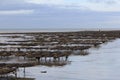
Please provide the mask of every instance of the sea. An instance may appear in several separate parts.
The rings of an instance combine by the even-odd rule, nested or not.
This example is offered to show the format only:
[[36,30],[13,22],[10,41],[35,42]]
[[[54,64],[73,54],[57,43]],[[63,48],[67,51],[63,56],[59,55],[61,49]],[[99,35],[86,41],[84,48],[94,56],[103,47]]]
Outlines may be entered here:
[[[27,67],[25,70],[25,74],[23,74],[24,72],[24,68],[20,68],[18,71],[18,77],[24,77],[31,78],[35,78],[35,80],[120,80],[120,39],[116,39],[111,42],[108,42],[104,44],[102,44],[97,48],[90,48],[87,52],[90,54],[85,56],[77,55],[73,55],[68,57],[69,64],[67,64],[63,66],[50,66],[40,65],[32,67]],[[64,28],[66,29],[1,29],[0,32],[3,33],[7,33],[12,32],[10,33],[29,32],[64,32],[79,31],[100,30],[119,30],[117,29],[68,29]],[[46,73],[41,73],[42,71],[46,71]]]
[[[100,45],[100,47],[98,48],[92,48],[88,50],[89,54],[90,55],[82,56],[74,55],[69,57],[70,64],[68,64],[64,66],[58,67],[60,66],[46,66],[40,65],[32,67],[26,68],[26,74],[23,75],[23,68],[19,69],[18,73],[18,77],[24,76],[32,78],[35,78],[35,80],[120,80],[120,39],[115,39],[117,40]],[[41,71],[46,71],[46,73],[41,73]]]

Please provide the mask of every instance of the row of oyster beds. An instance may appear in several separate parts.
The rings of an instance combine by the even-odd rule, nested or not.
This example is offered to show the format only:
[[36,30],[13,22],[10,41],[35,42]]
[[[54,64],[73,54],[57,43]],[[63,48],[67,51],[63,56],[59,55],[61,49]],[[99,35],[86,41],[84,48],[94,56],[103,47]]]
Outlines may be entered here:
[[[65,58],[64,60],[66,61],[69,55],[74,55],[75,52],[81,53],[81,55],[87,55],[87,53],[82,51],[85,51],[92,47],[96,47],[103,43],[114,40],[120,37],[120,31],[82,31],[80,32],[55,32],[33,33],[1,33],[0,36],[0,74],[3,75],[16,71],[17,68],[21,67],[25,67],[37,65],[41,62],[43,61],[45,65],[45,63],[48,59],[49,57],[49,62],[52,61],[57,62],[55,61],[60,61],[61,56],[63,60],[63,58],[64,57]],[[8,58],[15,58],[16,60],[16,57],[21,57],[19,59],[22,59],[23,56],[24,60],[23,62],[16,61],[15,63],[11,62],[10,64],[10,59]],[[56,63],[54,64],[65,65],[65,63],[61,64],[63,63]],[[5,59],[9,59],[9,63],[6,61],[3,60]],[[36,62],[30,61],[31,59],[35,59]],[[53,62],[52,63],[53,65]]]

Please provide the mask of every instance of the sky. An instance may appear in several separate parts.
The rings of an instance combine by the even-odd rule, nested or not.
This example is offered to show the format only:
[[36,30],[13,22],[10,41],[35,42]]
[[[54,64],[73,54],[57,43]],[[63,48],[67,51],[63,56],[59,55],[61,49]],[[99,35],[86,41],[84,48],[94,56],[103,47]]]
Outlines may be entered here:
[[39,29],[43,28],[47,29],[54,28],[72,28],[70,29],[79,28],[119,28],[120,26],[120,0],[0,0],[0,29]]

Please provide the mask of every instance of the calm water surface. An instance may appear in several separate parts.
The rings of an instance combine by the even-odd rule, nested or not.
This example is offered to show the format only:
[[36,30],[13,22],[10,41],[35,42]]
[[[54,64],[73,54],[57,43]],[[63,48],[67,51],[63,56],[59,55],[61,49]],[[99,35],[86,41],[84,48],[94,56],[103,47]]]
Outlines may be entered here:
[[[112,42],[109,42],[105,44],[101,45],[102,46],[98,49],[91,49],[89,50],[90,54],[86,56],[71,56],[69,57],[69,61],[71,61],[71,64],[66,65],[62,67],[50,67],[42,66],[38,66],[27,68],[26,69],[26,77],[36,78],[34,79],[39,80],[120,80],[120,39],[118,39]],[[22,68],[19,72],[18,76],[22,76],[23,74],[23,70]],[[47,73],[41,73],[41,71],[47,71]]]

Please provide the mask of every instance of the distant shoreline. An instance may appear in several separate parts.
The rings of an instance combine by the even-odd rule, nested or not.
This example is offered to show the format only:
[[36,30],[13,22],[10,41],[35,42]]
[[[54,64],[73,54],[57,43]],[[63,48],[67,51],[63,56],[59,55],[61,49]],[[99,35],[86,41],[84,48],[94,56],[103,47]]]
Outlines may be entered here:
[[86,29],[82,28],[74,29],[69,28],[71,29],[66,28],[64,29],[0,29],[0,33],[30,33],[43,32],[73,32],[86,31],[120,31],[120,29],[115,29],[111,28],[107,29],[108,28],[105,29],[101,28],[103,29],[93,28],[88,29],[90,28]]

